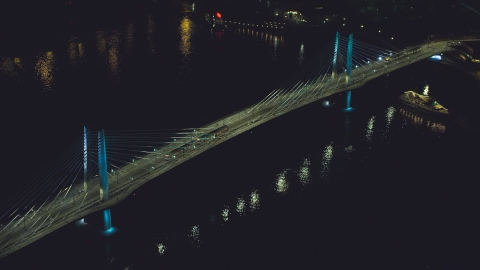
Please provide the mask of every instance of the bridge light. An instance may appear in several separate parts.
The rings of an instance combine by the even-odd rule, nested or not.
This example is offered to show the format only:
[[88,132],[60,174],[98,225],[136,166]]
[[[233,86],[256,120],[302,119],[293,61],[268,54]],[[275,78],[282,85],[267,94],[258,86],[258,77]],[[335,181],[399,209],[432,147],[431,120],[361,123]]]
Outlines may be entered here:
[[378,61],[379,59],[381,62],[382,58],[383,57],[378,57]]
[[381,33],[381,30],[378,30],[379,33]]
[[392,41],[394,38],[395,37],[391,37]]

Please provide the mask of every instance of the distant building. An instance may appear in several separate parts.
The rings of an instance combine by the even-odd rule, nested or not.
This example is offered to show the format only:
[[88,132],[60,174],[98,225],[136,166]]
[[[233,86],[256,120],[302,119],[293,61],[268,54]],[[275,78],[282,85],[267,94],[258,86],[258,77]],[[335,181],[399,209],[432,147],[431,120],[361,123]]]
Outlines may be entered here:
[[289,21],[296,22],[300,22],[304,20],[304,19],[301,12],[297,11],[285,11],[284,14],[284,20]]

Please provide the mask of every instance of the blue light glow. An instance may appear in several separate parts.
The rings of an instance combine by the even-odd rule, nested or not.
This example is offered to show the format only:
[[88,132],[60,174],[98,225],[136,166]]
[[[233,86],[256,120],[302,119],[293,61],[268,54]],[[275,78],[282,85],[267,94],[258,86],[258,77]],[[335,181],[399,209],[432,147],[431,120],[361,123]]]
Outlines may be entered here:
[[434,55],[429,58],[437,60],[442,60],[442,56],[440,55]]
[[112,227],[111,228],[105,231],[102,231],[102,234],[105,236],[110,236],[114,234],[118,231],[116,228]]

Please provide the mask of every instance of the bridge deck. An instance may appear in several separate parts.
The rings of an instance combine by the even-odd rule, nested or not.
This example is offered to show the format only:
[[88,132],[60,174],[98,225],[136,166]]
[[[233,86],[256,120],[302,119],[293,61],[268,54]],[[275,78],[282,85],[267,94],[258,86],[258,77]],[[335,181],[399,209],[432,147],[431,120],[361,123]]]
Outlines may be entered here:
[[[166,160],[163,155],[172,149],[158,149],[156,153],[149,154],[143,158],[128,164],[118,170],[115,175],[109,174],[110,199],[102,202],[99,195],[99,182],[96,178],[92,180],[88,191],[81,193],[77,191],[83,188],[83,183],[78,183],[59,195],[53,200],[40,207],[36,211],[32,210],[23,216],[17,216],[0,231],[0,258],[5,256],[37,240],[61,227],[96,211],[109,208],[123,200],[133,191],[142,185],[169,170],[221,143],[272,119],[315,101],[343,91],[359,88],[369,81],[393,71],[421,60],[448,50],[452,40],[447,41],[441,41],[431,44],[422,44],[420,51],[397,61],[386,63],[382,61],[373,62],[369,65],[353,70],[351,85],[345,85],[345,74],[338,74],[335,79],[319,79],[315,82],[298,90],[301,95],[294,95],[290,93],[278,96],[269,101],[250,106],[240,111],[215,121],[205,126],[201,130],[211,130],[225,125],[229,128],[227,133],[214,139],[201,143],[194,149],[187,149],[174,159]],[[190,138],[184,138],[185,143],[191,141],[194,135]],[[67,194],[76,194],[69,199],[65,199]]]

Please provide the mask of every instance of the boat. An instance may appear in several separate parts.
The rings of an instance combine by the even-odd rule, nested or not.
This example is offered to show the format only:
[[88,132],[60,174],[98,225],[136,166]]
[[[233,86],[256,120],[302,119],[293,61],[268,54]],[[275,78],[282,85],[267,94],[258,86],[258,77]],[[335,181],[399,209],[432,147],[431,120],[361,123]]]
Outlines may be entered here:
[[418,93],[410,90],[405,92],[399,96],[398,100],[402,103],[408,106],[418,110],[429,114],[442,115],[449,115],[448,109],[447,109],[429,96],[428,95],[429,87],[427,84],[422,95]]

